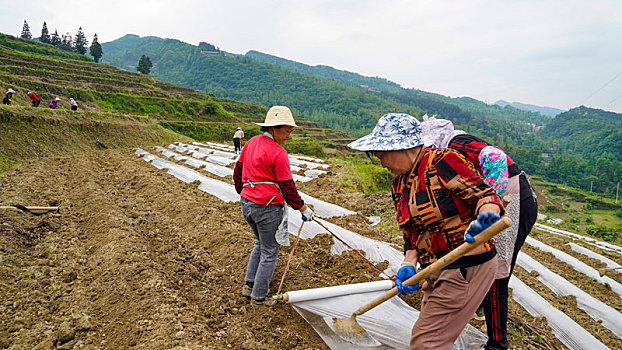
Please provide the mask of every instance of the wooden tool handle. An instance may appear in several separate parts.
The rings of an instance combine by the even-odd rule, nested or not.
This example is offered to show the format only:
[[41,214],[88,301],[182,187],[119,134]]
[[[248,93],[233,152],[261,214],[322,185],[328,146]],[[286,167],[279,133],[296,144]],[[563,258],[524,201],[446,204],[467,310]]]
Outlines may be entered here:
[[[405,281],[404,284],[411,286],[421,282],[432,274],[442,269],[472,250],[493,237],[500,232],[512,225],[512,221],[506,217],[502,217],[501,219],[474,237],[474,243],[469,243],[465,242],[438,260]],[[395,287],[381,295],[369,303],[356,310],[353,315],[359,316],[391,298],[395,296],[399,293],[397,287]]]
[[[57,206],[50,207],[30,206],[26,206],[25,208],[29,210],[36,211],[41,211],[45,210],[50,211],[57,210],[60,208]],[[0,206],[0,209],[13,209],[22,210],[18,208],[13,206]]]

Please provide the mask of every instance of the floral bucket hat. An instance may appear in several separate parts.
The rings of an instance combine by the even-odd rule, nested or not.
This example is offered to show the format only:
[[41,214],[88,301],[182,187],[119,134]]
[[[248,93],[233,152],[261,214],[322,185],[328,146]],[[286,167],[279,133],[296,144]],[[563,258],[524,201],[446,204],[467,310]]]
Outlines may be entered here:
[[403,150],[412,148],[423,145],[421,137],[421,126],[419,121],[411,115],[400,113],[389,113],[381,117],[371,133],[348,144],[351,149],[362,151],[386,151]]

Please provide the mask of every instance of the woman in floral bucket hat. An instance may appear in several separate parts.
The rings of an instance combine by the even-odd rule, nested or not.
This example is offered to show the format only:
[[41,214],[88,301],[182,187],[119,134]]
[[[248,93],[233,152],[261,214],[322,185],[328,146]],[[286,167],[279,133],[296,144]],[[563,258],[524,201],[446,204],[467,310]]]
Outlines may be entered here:
[[270,282],[276,266],[280,245],[289,246],[289,234],[287,230],[287,208],[285,201],[293,208],[301,212],[303,221],[313,220],[314,214],[298,193],[292,175],[287,151],[281,146],[289,137],[293,129],[301,129],[296,124],[289,108],[284,106],[273,106],[267,113],[265,123],[256,123],[264,133],[251,138],[242,149],[238,160],[235,165],[233,177],[236,190],[240,195],[242,214],[254,233],[255,241],[249,259],[242,289],[242,296],[252,299],[250,304],[271,306],[272,299],[267,298]]
[[[417,272],[415,267],[418,262],[423,269],[464,242],[472,242],[474,236],[498,220],[504,211],[500,198],[492,188],[486,184],[471,164],[458,152],[447,149],[429,149],[424,146],[421,136],[421,124],[409,114],[391,113],[381,117],[372,133],[349,144],[350,148],[371,153],[379,158],[383,167],[395,174],[392,186],[392,193],[397,215],[397,222],[404,236],[404,261],[396,275],[396,286],[402,295],[410,294],[419,288],[419,284],[411,287],[402,283]],[[423,296],[420,315],[413,327],[410,343],[412,349],[450,349],[455,341],[482,301],[494,279],[497,265],[496,253],[493,241],[489,241],[428,278],[421,285]]]
[[489,185],[495,189],[497,193],[511,199],[510,203],[506,208],[506,214],[515,224],[504,230],[495,237],[498,265],[495,280],[492,284],[481,306],[486,321],[488,340],[484,349],[489,350],[504,350],[509,348],[507,333],[509,282],[520,250],[537,219],[538,204],[535,193],[530,183],[528,175],[508,156],[499,148],[479,138],[459,130],[454,129],[453,123],[449,120],[424,116],[422,124],[422,138],[425,145],[430,147],[454,149],[471,162]]

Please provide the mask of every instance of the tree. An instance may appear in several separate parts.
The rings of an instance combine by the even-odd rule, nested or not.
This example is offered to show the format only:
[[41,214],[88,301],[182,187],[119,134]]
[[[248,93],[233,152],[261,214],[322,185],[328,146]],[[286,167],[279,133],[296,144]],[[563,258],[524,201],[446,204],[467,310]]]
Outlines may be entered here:
[[86,48],[88,44],[88,42],[84,33],[81,27],[79,27],[79,29],[73,41],[73,46],[76,52],[80,53],[81,54],[85,54],[86,52]]
[[72,51],[73,47],[72,48],[73,43],[72,36],[68,32],[64,34],[63,34],[61,42],[59,46],[59,48],[60,48],[67,51]]
[[96,63],[98,63],[101,58],[103,54],[102,48],[100,44],[98,43],[98,39],[97,34],[95,34],[92,43],[90,47],[90,53],[93,57]]
[[22,28],[21,38],[28,39],[32,39],[32,34],[31,34],[29,26],[26,20],[24,20],[23,29]]
[[152,67],[152,63],[149,57],[143,54],[139,60],[137,70],[138,71],[144,74],[149,74]]
[[44,20],[43,27],[41,32],[40,41],[43,43],[51,43],[51,39],[47,26],[46,22]]
[[52,33],[52,35],[50,41],[51,44],[58,47],[60,46],[62,42],[60,37],[56,29],[53,35]]

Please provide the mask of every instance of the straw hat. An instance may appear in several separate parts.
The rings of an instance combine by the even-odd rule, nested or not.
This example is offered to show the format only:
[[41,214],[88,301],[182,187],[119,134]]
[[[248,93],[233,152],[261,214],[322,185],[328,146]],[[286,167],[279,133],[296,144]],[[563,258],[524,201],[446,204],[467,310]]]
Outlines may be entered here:
[[291,126],[298,129],[302,129],[302,127],[297,126],[295,122],[292,114],[289,108],[285,106],[272,106],[267,113],[264,123],[254,123],[260,126],[265,127],[284,125]]

